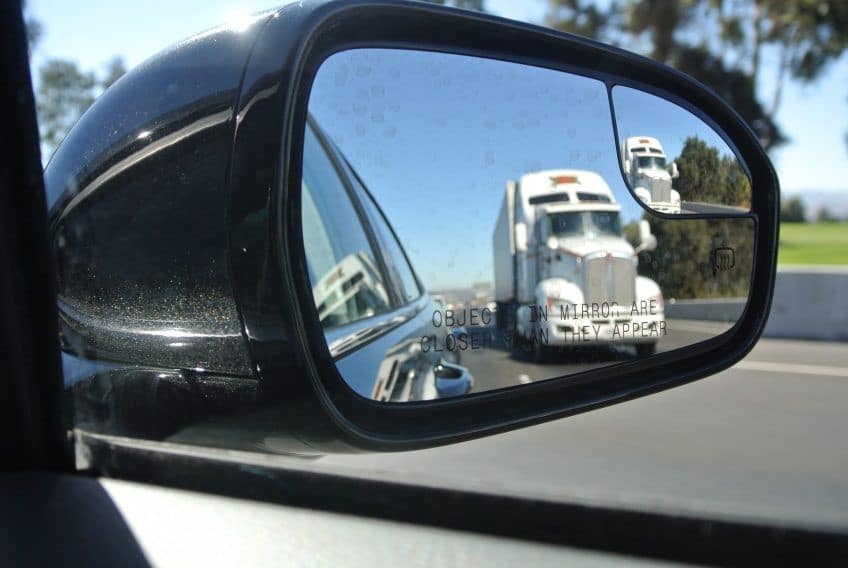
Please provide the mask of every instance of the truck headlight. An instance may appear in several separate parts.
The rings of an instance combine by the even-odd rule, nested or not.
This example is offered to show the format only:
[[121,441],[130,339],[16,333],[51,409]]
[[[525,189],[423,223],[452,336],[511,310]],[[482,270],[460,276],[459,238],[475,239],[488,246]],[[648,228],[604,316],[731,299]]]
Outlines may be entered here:
[[657,293],[657,294],[649,297],[649,302],[655,302],[658,309],[660,310],[664,310],[664,304],[663,297],[661,293]]

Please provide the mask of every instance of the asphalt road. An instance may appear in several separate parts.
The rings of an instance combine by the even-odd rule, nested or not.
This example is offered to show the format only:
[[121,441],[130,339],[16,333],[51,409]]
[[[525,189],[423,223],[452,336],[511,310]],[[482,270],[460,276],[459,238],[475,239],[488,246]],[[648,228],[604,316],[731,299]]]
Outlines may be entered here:
[[[474,392],[479,392],[572,374],[598,367],[606,366],[634,359],[636,355],[634,347],[627,345],[593,346],[585,342],[581,347],[558,349],[551,347],[544,363],[535,363],[528,348],[511,351],[505,347],[506,343],[500,336],[489,342],[496,348],[460,351],[461,364],[468,368],[475,380]],[[730,327],[730,323],[667,319],[668,334],[658,341],[657,348],[659,352],[694,344],[718,335]],[[487,329],[469,328],[469,333],[490,333]]]
[[676,389],[550,423],[451,446],[399,454],[332,456],[320,459],[316,466],[345,469],[363,475],[404,481],[563,500],[612,503],[620,506],[660,508],[833,526],[848,529],[848,344],[764,339],[745,360],[725,372]]
[[748,212],[748,209],[740,207],[716,204],[684,201],[681,204],[681,212],[684,213],[697,214],[704,213],[727,214],[743,214]]

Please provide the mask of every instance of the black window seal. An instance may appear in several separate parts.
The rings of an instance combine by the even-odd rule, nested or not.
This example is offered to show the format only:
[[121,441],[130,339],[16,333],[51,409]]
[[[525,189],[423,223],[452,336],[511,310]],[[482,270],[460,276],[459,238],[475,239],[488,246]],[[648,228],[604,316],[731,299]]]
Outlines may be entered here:
[[398,246],[403,258],[411,272],[418,288],[418,295],[409,301],[403,300],[403,305],[412,304],[419,300],[427,291],[414,268],[413,264],[410,260],[395,231],[382,209],[365,184],[356,170],[346,157],[342,156],[342,160],[358,184],[364,195],[374,207],[377,213],[385,224],[389,231],[390,237],[394,239]]
[[47,209],[34,98],[32,87],[26,29],[20,2],[7,2],[0,11],[0,29],[4,31],[0,49],[0,66],[4,79],[0,91],[0,104],[8,112],[0,139],[0,168],[4,173],[0,182],[0,306],[0,364],[3,370],[2,379],[3,395],[0,399],[0,423],[4,427],[0,442],[3,458],[2,470],[47,469],[57,471],[72,471],[72,451],[65,434],[62,368],[60,356],[58,317],[56,307],[56,278],[48,247]]

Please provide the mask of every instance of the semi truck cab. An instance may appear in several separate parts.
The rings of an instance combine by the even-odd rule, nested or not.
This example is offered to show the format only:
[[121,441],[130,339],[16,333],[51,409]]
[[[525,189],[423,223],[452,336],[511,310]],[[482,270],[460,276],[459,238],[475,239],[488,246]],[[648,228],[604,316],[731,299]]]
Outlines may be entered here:
[[680,193],[672,188],[672,180],[678,177],[677,166],[675,162],[667,163],[667,158],[662,146],[658,139],[645,136],[638,136],[625,139],[623,151],[623,165],[627,178],[637,197],[652,209],[664,213],[680,213],[681,207]]
[[[623,236],[620,215],[621,209],[605,181],[597,173],[578,170],[551,170],[524,175],[518,182],[508,182],[505,201],[494,232],[495,282],[499,327],[514,337],[513,344],[529,346],[540,360],[551,347],[608,344],[633,344],[641,356],[653,353],[659,338],[666,334],[661,290],[654,281],[637,274],[637,253],[657,246],[647,221],[640,221],[641,243],[635,249]],[[514,312],[514,320],[506,325],[502,313]]]

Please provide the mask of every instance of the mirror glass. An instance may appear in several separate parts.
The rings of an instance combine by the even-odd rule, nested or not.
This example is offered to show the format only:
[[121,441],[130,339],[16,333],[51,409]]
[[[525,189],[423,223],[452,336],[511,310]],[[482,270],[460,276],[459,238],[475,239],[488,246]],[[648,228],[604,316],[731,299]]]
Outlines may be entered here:
[[357,394],[380,401],[402,402],[460,396],[575,374],[598,367],[618,364],[707,340],[729,329],[744,310],[752,266],[754,227],[750,218],[735,215],[715,219],[657,216],[635,198],[623,180],[607,88],[599,81],[578,75],[502,61],[433,52],[392,49],[357,49],[334,54],[320,66],[312,87],[304,146],[302,220],[305,252],[315,307],[340,374]]
[[751,200],[750,178],[733,151],[715,130],[689,111],[665,99],[633,88],[616,86],[612,91],[622,171],[626,181],[635,194],[647,208],[667,214],[743,214],[749,212]]

